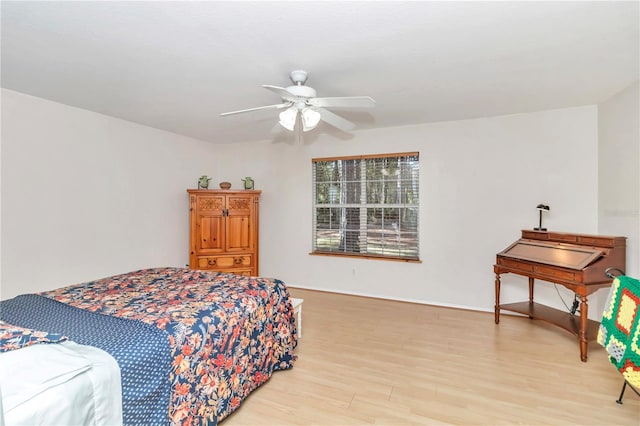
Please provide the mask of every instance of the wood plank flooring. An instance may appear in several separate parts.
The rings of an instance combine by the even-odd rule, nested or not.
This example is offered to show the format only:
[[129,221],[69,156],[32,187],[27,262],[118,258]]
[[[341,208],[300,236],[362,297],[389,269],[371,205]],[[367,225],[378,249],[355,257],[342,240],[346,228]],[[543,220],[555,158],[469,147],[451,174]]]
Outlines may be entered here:
[[623,382],[621,376],[609,362],[603,348],[594,341],[590,343],[588,363],[580,362],[578,340],[565,331],[542,322],[503,314],[500,325],[495,325],[493,314],[305,290],[292,288],[291,296],[304,298],[303,313],[303,335],[296,350],[299,358],[291,370],[275,372],[272,378],[248,398],[236,412],[223,421],[222,426],[263,425],[436,425],[440,424],[483,425],[640,425],[640,398],[628,388],[623,405],[615,404]]

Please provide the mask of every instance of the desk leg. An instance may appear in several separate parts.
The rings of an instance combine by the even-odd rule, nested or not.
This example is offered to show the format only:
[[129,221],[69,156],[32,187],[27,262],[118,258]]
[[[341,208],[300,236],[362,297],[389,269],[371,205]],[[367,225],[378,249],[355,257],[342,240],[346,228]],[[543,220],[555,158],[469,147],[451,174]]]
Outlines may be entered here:
[[580,342],[580,351],[581,361],[586,362],[587,360],[588,342],[587,337],[588,311],[588,305],[586,296],[581,296],[580,313],[580,317],[581,323],[579,336]]
[[[532,305],[534,301],[534,278],[532,277],[528,277],[529,297],[529,304]],[[530,314],[529,317],[531,319],[533,318]]]
[[500,275],[496,273],[495,278],[495,304],[494,311],[495,323],[499,325],[500,315],[500,286],[501,284],[500,279]]

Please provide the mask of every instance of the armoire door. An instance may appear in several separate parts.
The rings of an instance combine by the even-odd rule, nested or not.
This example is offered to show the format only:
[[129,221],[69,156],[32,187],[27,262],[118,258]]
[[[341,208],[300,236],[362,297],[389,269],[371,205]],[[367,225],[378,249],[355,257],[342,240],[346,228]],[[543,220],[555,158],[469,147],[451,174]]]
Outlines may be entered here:
[[248,195],[228,195],[227,200],[226,227],[226,250],[230,252],[244,251],[253,249],[254,239],[253,233],[254,231],[252,222],[254,205],[252,196]]
[[196,245],[198,253],[205,254],[219,253],[224,251],[225,245],[225,228],[224,224],[225,220],[225,196],[213,195],[209,196],[198,196],[197,213]]

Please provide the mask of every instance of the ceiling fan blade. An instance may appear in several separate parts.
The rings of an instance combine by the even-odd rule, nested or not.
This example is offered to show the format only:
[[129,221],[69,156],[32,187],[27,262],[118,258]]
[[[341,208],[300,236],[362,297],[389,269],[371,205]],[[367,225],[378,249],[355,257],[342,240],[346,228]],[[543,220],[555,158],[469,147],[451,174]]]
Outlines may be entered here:
[[321,108],[315,108],[321,114],[321,119],[332,126],[337,128],[340,130],[347,132],[355,128],[355,124],[339,116],[328,110]]
[[280,109],[288,107],[289,107],[293,104],[290,102],[286,102],[284,103],[271,105],[252,108],[235,111],[223,113],[220,114],[220,116],[225,116],[255,111],[259,110],[276,109]]
[[337,108],[341,107],[350,108],[373,108],[376,104],[375,100],[368,96],[354,96],[352,97],[322,97],[309,99],[307,104],[318,107],[330,107]]
[[285,88],[269,85],[263,85],[261,86],[277,94],[286,100],[292,101],[296,99],[296,96],[293,95]]

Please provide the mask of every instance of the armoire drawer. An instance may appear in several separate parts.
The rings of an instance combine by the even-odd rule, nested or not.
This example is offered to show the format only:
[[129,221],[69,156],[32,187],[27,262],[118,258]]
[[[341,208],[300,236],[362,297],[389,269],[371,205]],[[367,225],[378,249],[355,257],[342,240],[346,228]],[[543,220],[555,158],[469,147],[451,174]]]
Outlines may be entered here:
[[252,269],[225,269],[221,270],[216,270],[216,272],[226,273],[245,276],[253,276],[254,274]]
[[197,260],[198,264],[198,269],[214,269],[219,270],[223,269],[248,268],[253,267],[252,255],[244,254],[239,254],[237,255],[205,256],[199,256]]

